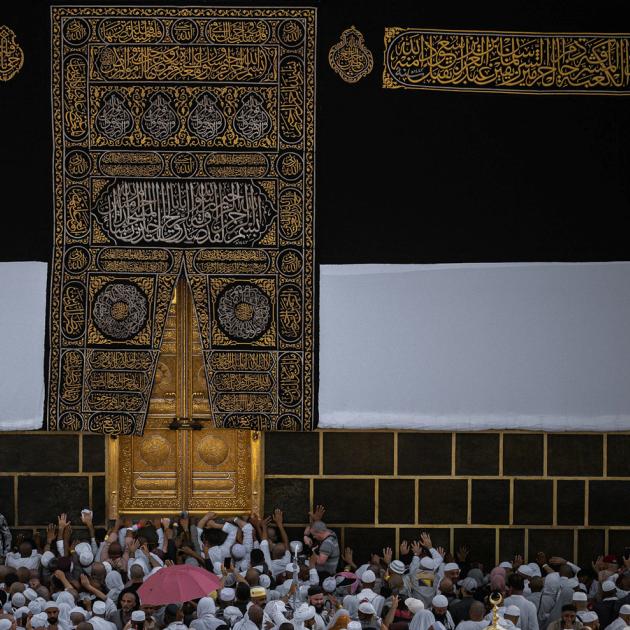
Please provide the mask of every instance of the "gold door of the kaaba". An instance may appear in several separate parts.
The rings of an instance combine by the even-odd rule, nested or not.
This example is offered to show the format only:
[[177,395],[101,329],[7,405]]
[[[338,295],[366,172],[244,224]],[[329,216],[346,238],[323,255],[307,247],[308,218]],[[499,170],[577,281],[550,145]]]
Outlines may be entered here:
[[165,329],[151,397],[145,432],[142,437],[124,436],[109,440],[108,457],[109,517],[114,518],[118,514],[174,514],[184,510],[194,513],[204,513],[211,509],[220,514],[238,514],[260,509],[260,437],[258,433],[246,430],[214,429],[197,324],[190,292],[185,281],[179,280]]

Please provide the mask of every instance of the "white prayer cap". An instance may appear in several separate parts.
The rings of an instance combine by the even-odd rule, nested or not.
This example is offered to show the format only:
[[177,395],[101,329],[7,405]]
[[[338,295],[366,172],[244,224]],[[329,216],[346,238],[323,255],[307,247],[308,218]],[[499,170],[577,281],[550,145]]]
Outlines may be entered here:
[[42,605],[40,601],[36,599],[30,602],[29,601],[28,607],[30,611],[33,615],[39,614],[42,610]]
[[329,576],[323,580],[322,585],[323,590],[328,593],[332,593],[335,591],[337,583],[335,578],[331,576]]
[[616,591],[616,584],[613,582],[609,580],[605,580],[602,584],[602,590],[605,592],[611,592]]
[[347,630],[362,630],[361,622],[357,621],[350,621],[352,622],[348,623]]
[[92,607],[92,610],[95,615],[100,615],[105,614],[106,610],[106,603],[101,600],[97,600],[99,601],[95,601]]
[[135,622],[143,622],[146,620],[146,616],[144,611],[140,610],[137,610],[133,611],[131,616],[131,620]]
[[24,615],[28,615],[30,611],[28,607],[24,606],[23,606],[18,608],[18,609],[14,611],[14,616],[17,618],[21,617]]
[[477,582],[474,578],[470,577],[466,577],[457,584],[462,587],[470,593],[474,592],[478,586]]
[[512,563],[508,561],[504,561],[499,564],[500,569],[501,568],[508,569],[512,569]]
[[271,583],[271,579],[268,575],[264,574],[263,574],[259,576],[259,583],[263,588],[267,589],[270,587]]
[[74,550],[77,554],[79,556],[83,553],[88,551],[90,552],[92,551],[91,546],[89,543],[85,542],[81,542],[76,545],[76,546]]
[[429,570],[433,570],[435,565],[435,563],[433,559],[425,556],[420,559],[420,564],[423,569]]
[[504,615],[507,615],[515,617],[520,617],[520,609],[515,605],[510,605],[506,607],[505,606]]
[[21,592],[17,592],[12,595],[11,599],[11,603],[14,608],[19,608],[25,605],[26,604],[26,600],[25,595]]
[[582,602],[587,601],[587,596],[584,592],[580,591],[578,591],[573,593],[572,600],[575,602],[579,601]]
[[8,630],[11,628],[12,624],[11,620],[7,619],[0,619],[0,630]]
[[592,611],[583,611],[578,614],[579,619],[584,623],[590,623],[598,621],[598,616],[596,612]]
[[630,615],[630,606],[629,604],[626,604],[622,605],[619,611],[619,614],[622,615]]
[[45,628],[48,624],[48,619],[46,613],[39,613],[34,615],[31,619],[31,624],[32,628]]
[[542,573],[541,572],[540,567],[537,563],[533,562],[526,565],[531,568],[532,574],[532,576],[542,577]]
[[459,570],[459,565],[456,563],[451,562],[446,564],[445,563],[444,569],[445,573],[447,571]]
[[106,561],[102,562],[102,563],[105,568],[106,572],[107,573],[109,574],[113,569],[113,568],[110,562]]
[[91,550],[89,551],[82,551],[79,557],[79,561],[81,565],[81,566],[85,567],[89,566],[93,563],[94,559],[94,557],[92,552]]
[[243,545],[239,543],[235,543],[231,549],[231,554],[234,559],[239,560],[243,559],[246,554],[246,549]]
[[46,611],[50,609],[59,609],[59,607],[56,601],[47,601],[45,605],[44,606],[44,611]]
[[[243,614],[240,609],[234,606],[229,606],[224,609],[223,614],[224,618],[229,621],[233,622],[243,617]],[[226,589],[222,589],[222,593],[223,591]]]
[[367,569],[362,573],[361,578],[361,582],[368,584],[374,583],[376,581],[376,577],[374,572],[370,569]]
[[218,561],[217,561],[213,563],[213,572],[216,574],[220,576],[222,573],[222,563]]
[[533,572],[530,566],[526,564],[522,564],[518,569],[517,572],[527,577],[533,577]]
[[298,621],[305,621],[314,618],[316,613],[315,608],[303,602],[296,610],[294,614],[294,619]]
[[403,562],[399,560],[393,560],[389,565],[389,569],[394,573],[401,575],[405,574],[405,566]]
[[54,554],[50,551],[45,551],[42,555],[41,560],[41,564],[46,568],[48,568],[50,561],[55,558]]
[[410,598],[405,599],[404,603],[408,610],[413,614],[420,610],[424,610],[424,604],[421,600],[414,598],[410,597]]
[[37,592],[33,589],[29,587],[25,589],[23,593],[26,599],[30,602],[36,600],[38,596]]
[[235,589],[228,587],[226,587],[221,589],[219,593],[219,597],[222,601],[229,602],[234,601],[235,597]]
[[364,601],[360,603],[358,608],[359,612],[372,615],[376,614],[376,611],[374,607],[371,603],[367,601]]
[[432,598],[432,606],[435,607],[439,608],[448,607],[448,600],[444,595],[440,594],[439,594]]

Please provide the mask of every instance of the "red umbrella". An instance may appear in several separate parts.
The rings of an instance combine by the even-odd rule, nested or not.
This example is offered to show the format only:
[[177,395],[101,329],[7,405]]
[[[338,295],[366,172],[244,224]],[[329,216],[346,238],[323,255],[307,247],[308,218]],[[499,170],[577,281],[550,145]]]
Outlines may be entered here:
[[183,602],[203,597],[220,588],[220,581],[217,576],[201,568],[185,564],[181,564],[163,568],[148,578],[138,590],[138,594],[142,603],[146,605],[160,605],[179,602]]

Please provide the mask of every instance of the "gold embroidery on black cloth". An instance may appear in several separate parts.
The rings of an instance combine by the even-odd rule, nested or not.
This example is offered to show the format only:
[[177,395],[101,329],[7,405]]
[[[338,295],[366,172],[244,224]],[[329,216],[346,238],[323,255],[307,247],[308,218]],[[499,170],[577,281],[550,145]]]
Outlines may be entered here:
[[369,49],[364,45],[364,35],[353,26],[343,31],[340,42],[331,47],[328,57],[329,63],[332,69],[347,83],[355,83],[372,71],[373,65],[373,56]]
[[11,79],[21,70],[24,60],[24,54],[16,39],[16,35],[10,28],[5,25],[0,25],[0,81],[7,81]]
[[385,31],[385,54],[383,74],[383,88],[393,88],[528,93],[537,94],[630,94],[630,34],[569,34],[463,31],[438,31],[412,28],[388,27]]
[[[313,428],[314,250],[313,220],[316,10],[305,8],[152,7],[52,7],[52,88],[53,92],[55,237],[50,306],[49,430],[142,434],[170,302],[177,279],[184,273],[192,292],[201,341],[212,414],[215,426],[261,430],[309,430]],[[17,63],[19,47],[11,30],[0,26],[0,71]]]

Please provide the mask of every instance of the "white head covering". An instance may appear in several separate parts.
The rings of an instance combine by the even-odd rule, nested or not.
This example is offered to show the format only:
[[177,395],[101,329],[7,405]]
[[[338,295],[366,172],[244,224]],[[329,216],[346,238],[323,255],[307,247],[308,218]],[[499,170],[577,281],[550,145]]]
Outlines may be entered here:
[[38,600],[40,599],[36,599],[30,602],[29,601],[28,607],[29,611],[34,615],[38,614],[42,612],[42,603]]
[[435,566],[435,561],[431,558],[425,556],[420,559],[420,564],[423,569],[428,570],[433,570]]
[[375,582],[376,578],[375,574],[371,569],[367,569],[362,573],[361,578],[361,582],[369,584]]
[[609,580],[605,580],[602,584],[602,590],[605,592],[612,592],[616,591],[616,584],[613,582]]
[[106,603],[100,600],[96,600],[98,601],[95,601],[92,607],[92,611],[94,615],[101,615],[105,614],[106,610]]
[[121,576],[118,571],[112,571],[106,574],[105,580],[105,584],[108,590],[108,597],[115,603],[120,593],[124,588],[124,584]]
[[263,574],[259,576],[259,585],[264,588],[267,589],[270,587],[271,583],[271,579],[267,574]]
[[231,549],[231,553],[232,557],[236,560],[241,560],[245,557],[247,552],[245,546],[239,543],[235,543]]
[[79,556],[79,562],[82,567],[87,567],[91,565],[94,561],[94,557],[92,551],[88,550],[89,551],[83,551]]
[[235,589],[229,587],[225,587],[220,590],[219,595],[220,600],[225,602],[229,602],[234,601],[235,597]]
[[11,620],[7,619],[0,619],[0,630],[8,630],[11,628],[12,624]]
[[598,620],[598,616],[596,612],[592,611],[582,611],[578,613],[578,616],[582,622],[582,623],[586,624],[591,623]]
[[37,592],[33,589],[29,587],[25,589],[23,593],[26,599],[30,602],[36,600],[38,596]]
[[360,622],[358,621],[352,621],[347,625],[347,630],[362,630],[362,626]]
[[583,602],[587,601],[587,594],[581,591],[578,591],[573,594],[572,599],[575,603],[576,602],[578,601]]
[[427,610],[420,610],[416,612],[411,620],[409,627],[409,630],[428,630],[429,627],[435,624],[435,618],[432,612]]
[[424,609],[424,605],[423,601],[415,598],[410,597],[404,600],[405,605],[409,611],[412,615],[419,611]]
[[499,564],[500,569],[501,568],[508,569],[512,569],[513,567],[512,563],[508,561],[504,561]]
[[59,592],[59,595],[56,601],[57,605],[64,603],[70,606],[71,608],[75,606],[75,600],[72,594],[67,591]]
[[314,606],[312,606],[306,603],[302,603],[297,609],[294,614],[294,619],[301,622],[314,618],[316,613]]
[[224,609],[223,614],[225,620],[231,625],[232,625],[237,621],[243,617],[243,614],[240,609],[234,606],[229,606]]
[[32,628],[45,628],[48,624],[48,618],[46,613],[39,613],[34,615],[31,619],[31,624]]
[[625,604],[623,605],[622,605],[619,611],[619,614],[622,615],[629,615],[630,613],[630,605],[626,604]]
[[451,562],[446,564],[445,563],[444,569],[445,573],[446,571],[459,570],[459,566],[457,563]]
[[87,542],[84,541],[79,543],[75,546],[74,552],[79,556],[83,553],[86,552],[90,552],[91,554],[91,545]]
[[41,563],[44,568],[48,568],[50,561],[55,558],[55,555],[50,551],[45,551],[42,555],[41,559],[40,560]]
[[364,614],[375,615],[376,611],[374,607],[371,603],[367,601],[364,601],[360,603],[358,607],[358,611]]
[[12,607],[16,609],[21,607],[25,605],[26,603],[26,599],[23,593],[21,592],[17,592],[12,595],[11,600]]
[[441,608],[448,607],[448,599],[444,596],[445,595],[439,594],[432,598],[432,606],[434,607]]
[[323,580],[322,585],[323,590],[327,593],[332,593],[336,590],[337,584],[336,580],[333,576],[329,576]]
[[520,610],[518,606],[514,605],[508,605],[504,610],[503,614],[515,617],[520,617]]
[[103,561],[102,563],[105,569],[106,569],[106,573],[109,574],[113,569],[112,565],[111,564],[109,561]]
[[71,609],[70,608],[69,614],[71,615],[75,613],[77,613],[82,614],[85,620],[89,619],[88,618],[88,615],[86,610],[78,606],[76,606]]
[[47,601],[45,605],[44,606],[44,611],[46,611],[54,608],[59,609],[59,607],[56,601]]

